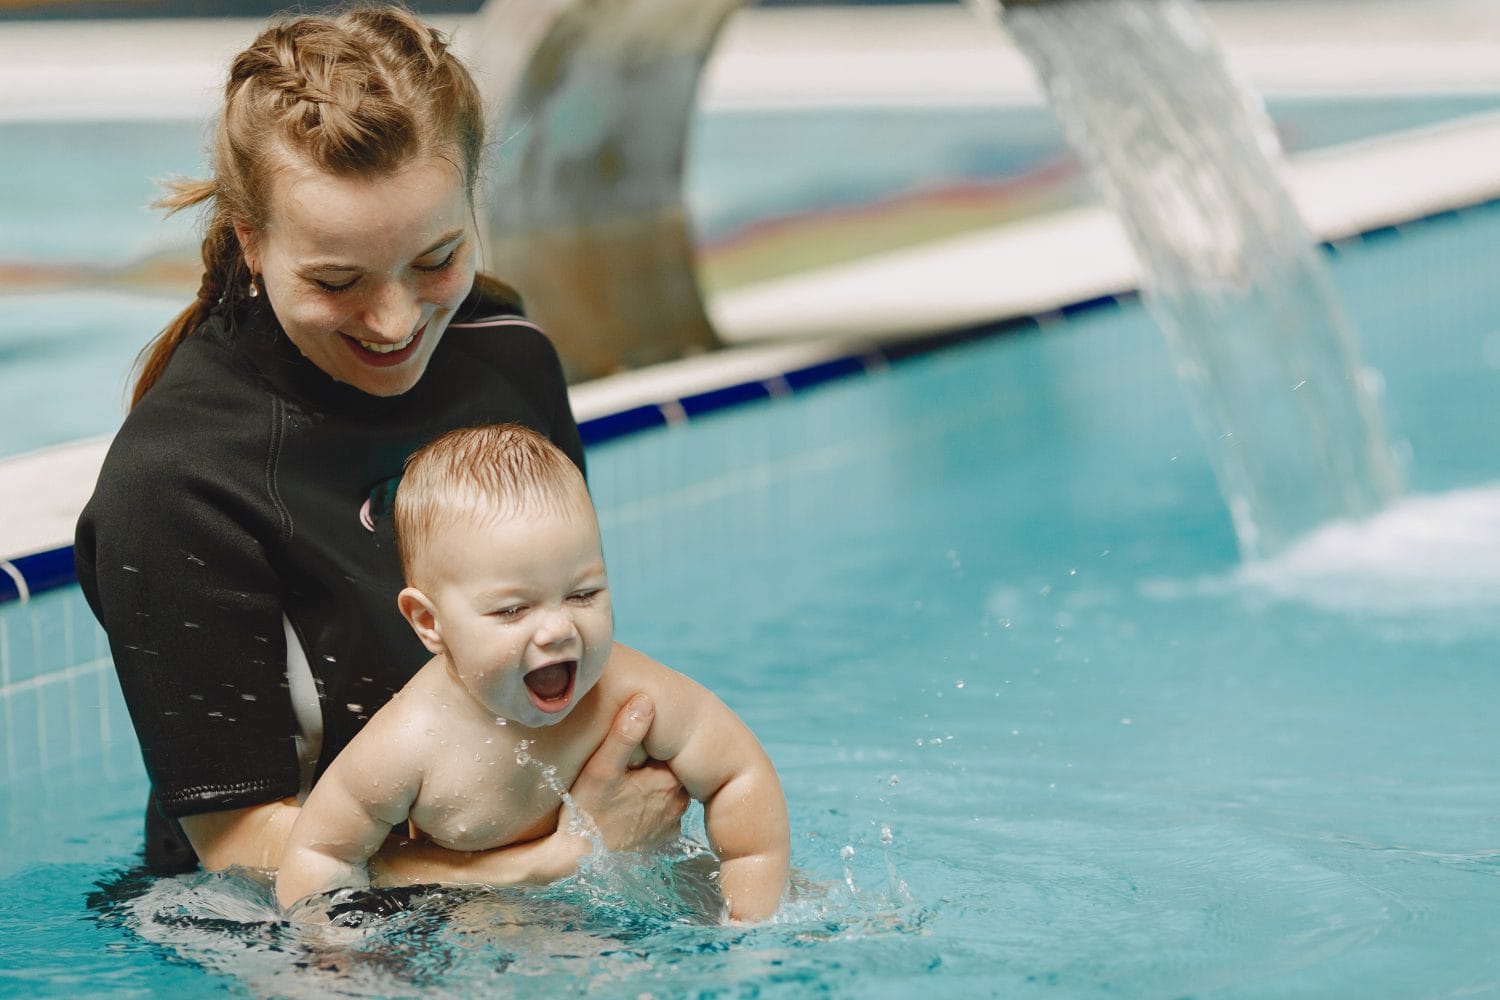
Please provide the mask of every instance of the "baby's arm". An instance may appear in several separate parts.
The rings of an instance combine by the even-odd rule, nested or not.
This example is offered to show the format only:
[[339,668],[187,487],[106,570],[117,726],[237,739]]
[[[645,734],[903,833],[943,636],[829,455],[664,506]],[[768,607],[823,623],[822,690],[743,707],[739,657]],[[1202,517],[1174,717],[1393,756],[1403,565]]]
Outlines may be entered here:
[[392,826],[406,819],[420,787],[421,772],[411,759],[409,741],[402,754],[381,751],[403,744],[381,734],[383,719],[378,714],[334,760],[303,803],[280,861],[276,882],[277,898],[283,909],[312,894],[345,887],[369,886],[368,860],[381,848]]
[[774,766],[754,735],[736,715],[707,689],[634,651],[617,645],[617,650],[640,658],[639,669],[658,676],[657,719],[643,745],[652,758],[666,761],[693,798],[703,802],[709,843],[720,860],[720,884],[732,921],[757,921],[773,916],[786,890],[789,869],[790,835],[786,803]]

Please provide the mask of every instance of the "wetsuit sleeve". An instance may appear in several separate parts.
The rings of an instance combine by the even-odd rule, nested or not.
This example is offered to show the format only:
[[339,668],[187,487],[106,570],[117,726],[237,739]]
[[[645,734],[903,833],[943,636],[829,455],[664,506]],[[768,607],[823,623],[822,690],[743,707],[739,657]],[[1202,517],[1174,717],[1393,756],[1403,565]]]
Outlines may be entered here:
[[[277,529],[274,505],[269,500],[264,445],[241,440],[238,456],[192,454],[191,423],[154,434],[137,435],[128,422],[102,469],[97,488],[80,521],[75,548],[81,588],[108,635],[116,669],[156,798],[167,815],[178,816],[257,804],[298,793],[299,785],[295,718],[287,685],[280,589],[265,548]],[[182,454],[162,456],[156,452],[183,439]]]

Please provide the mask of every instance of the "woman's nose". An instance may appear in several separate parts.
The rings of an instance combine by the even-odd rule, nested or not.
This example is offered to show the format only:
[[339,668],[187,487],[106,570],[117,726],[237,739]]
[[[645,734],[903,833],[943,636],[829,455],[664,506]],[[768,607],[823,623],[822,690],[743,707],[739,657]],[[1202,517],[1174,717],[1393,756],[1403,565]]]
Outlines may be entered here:
[[397,343],[416,331],[421,315],[421,306],[412,290],[402,282],[392,281],[384,284],[377,292],[366,314],[365,325],[384,342]]

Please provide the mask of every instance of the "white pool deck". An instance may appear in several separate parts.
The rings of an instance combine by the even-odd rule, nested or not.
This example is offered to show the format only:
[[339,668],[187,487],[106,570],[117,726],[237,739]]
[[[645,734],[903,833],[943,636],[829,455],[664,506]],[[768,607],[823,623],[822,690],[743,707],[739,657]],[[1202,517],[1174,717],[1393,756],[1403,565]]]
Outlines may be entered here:
[[[1051,312],[1066,304],[1137,288],[1138,265],[1116,221],[1101,209],[1085,207],[724,292],[708,304],[728,350],[573,387],[579,420],[778,374],[855,352],[873,341]],[[912,8],[746,9],[734,15],[706,71],[701,99],[707,108],[939,104],[1039,103],[1041,98],[1025,64],[1002,31],[956,6]],[[1500,93],[1500,0],[1305,0],[1240,0],[1206,7],[1232,64],[1266,95]],[[257,30],[258,21],[0,23],[0,121],[119,118],[203,118],[210,114],[226,60]],[[1489,115],[1292,158],[1287,183],[1313,234],[1327,241],[1500,197],[1500,115]],[[97,439],[0,461],[0,562],[70,544],[76,515],[91,490],[107,441]],[[461,45],[466,22],[456,18],[450,23]]]

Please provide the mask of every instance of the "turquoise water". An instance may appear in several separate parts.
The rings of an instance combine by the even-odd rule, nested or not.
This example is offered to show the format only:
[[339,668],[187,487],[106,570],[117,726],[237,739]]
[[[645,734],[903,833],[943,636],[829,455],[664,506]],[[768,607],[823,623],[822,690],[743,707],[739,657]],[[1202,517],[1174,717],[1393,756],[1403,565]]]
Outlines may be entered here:
[[[908,360],[884,372],[600,447],[591,453],[622,637],[710,685],[756,729],[779,767],[789,800],[802,893],[776,924],[747,931],[706,926],[691,864],[602,864],[584,880],[546,892],[438,896],[390,918],[313,934],[282,926],[253,878],[186,877],[128,889],[143,785],[129,735],[116,729],[105,752],[0,788],[7,851],[0,859],[0,993],[51,995],[510,995],[908,996],[1391,997],[1500,993],[1500,882],[1496,640],[1500,638],[1499,291],[1492,275],[1500,239],[1500,205],[1342,246],[1330,262],[1371,364],[1385,375],[1384,407],[1406,450],[1412,496],[1378,521],[1328,531],[1273,561],[1244,565],[1157,333],[1136,305],[1089,311],[1041,332],[1006,336]],[[68,682],[84,717],[112,695],[87,670]],[[128,900],[89,906],[102,881]]]

